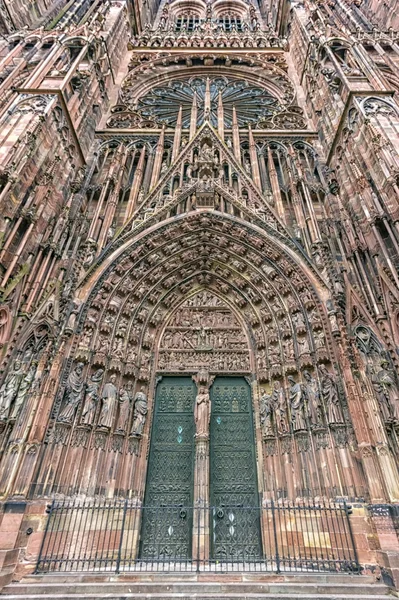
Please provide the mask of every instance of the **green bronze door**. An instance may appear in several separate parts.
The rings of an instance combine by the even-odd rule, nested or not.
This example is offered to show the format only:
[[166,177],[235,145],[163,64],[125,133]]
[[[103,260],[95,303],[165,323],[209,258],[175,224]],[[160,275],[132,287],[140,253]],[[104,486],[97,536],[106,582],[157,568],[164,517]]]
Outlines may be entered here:
[[142,559],[163,560],[187,560],[191,558],[191,546],[193,514],[193,496],[194,430],[194,406],[196,394],[196,386],[190,377],[164,377],[157,386],[156,393],[147,478],[145,494],[141,538],[140,555]]
[[251,396],[250,386],[243,377],[217,377],[211,388],[210,458],[211,545],[211,559],[223,561],[236,561],[255,560],[261,556],[260,514],[257,481],[255,447]]

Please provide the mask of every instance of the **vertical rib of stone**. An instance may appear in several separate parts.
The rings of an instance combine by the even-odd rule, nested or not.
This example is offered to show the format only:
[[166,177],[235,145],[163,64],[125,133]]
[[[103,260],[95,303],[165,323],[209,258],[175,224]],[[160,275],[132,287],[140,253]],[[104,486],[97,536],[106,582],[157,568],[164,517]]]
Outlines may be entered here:
[[126,210],[125,222],[130,218],[134,211],[136,207],[136,203],[143,178],[144,170],[144,164],[146,151],[146,147],[147,146],[143,145],[137,166],[134,176],[133,183],[130,192]]
[[191,141],[195,135],[197,126],[197,118],[198,114],[197,99],[197,95],[195,91],[193,95],[190,122],[189,140]]
[[165,125],[163,125],[161,133],[157,145],[155,153],[155,157],[150,185],[150,191],[157,185],[159,178],[161,170],[164,147]]
[[205,92],[204,101],[204,112],[205,118],[209,118],[210,114],[211,104],[211,98],[210,83],[210,79],[211,78],[207,77],[206,82]]
[[258,189],[262,190],[259,165],[257,153],[256,146],[251,126],[249,124],[249,147],[251,163],[253,180]]
[[218,96],[218,109],[217,113],[218,121],[218,132],[220,137],[224,142],[224,111],[222,95],[220,90],[219,89]]
[[234,155],[237,161],[241,164],[241,154],[240,143],[239,130],[236,109],[234,105],[233,108],[232,127],[233,147]]
[[115,176],[113,189],[107,201],[106,210],[98,242],[98,249],[102,249],[106,245],[109,240],[109,233],[111,228],[119,198],[119,194],[123,177],[126,158],[126,148],[122,143],[119,147],[115,157],[115,161],[118,166]]
[[[115,163],[113,162],[106,177],[99,197],[94,215],[93,215],[88,233],[88,239],[92,240],[96,240],[96,231],[98,228],[98,223],[103,207],[105,201],[110,191],[110,187],[112,187],[113,174]],[[108,148],[105,155],[103,164],[105,164],[109,154],[110,150]]]
[[267,151],[268,155],[268,168],[270,181],[274,200],[277,212],[279,217],[283,220],[285,220],[284,208],[281,195],[279,181],[277,172],[275,168],[273,157],[270,147],[269,146]]
[[172,153],[172,163],[174,162],[177,157],[179,153],[181,141],[182,123],[182,115],[183,107],[180,105],[177,118],[175,130],[173,146]]

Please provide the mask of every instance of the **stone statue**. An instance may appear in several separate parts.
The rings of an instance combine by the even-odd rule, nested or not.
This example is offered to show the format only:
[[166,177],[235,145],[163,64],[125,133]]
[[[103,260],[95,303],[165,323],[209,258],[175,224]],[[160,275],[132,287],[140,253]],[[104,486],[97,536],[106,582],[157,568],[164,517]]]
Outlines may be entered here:
[[338,388],[334,374],[328,371],[325,365],[321,365],[319,369],[321,376],[321,394],[327,408],[327,420],[329,424],[337,424],[344,423],[344,419],[339,399]]
[[295,380],[291,375],[288,378],[289,385],[290,383],[289,393],[291,412],[291,418],[292,424],[294,431],[306,430],[306,426],[304,410],[304,403],[303,392],[300,383],[295,382]]
[[23,378],[19,386],[15,402],[10,415],[10,420],[16,420],[32,385],[35,378],[38,362],[34,360],[31,364],[27,372]]
[[297,338],[298,345],[299,351],[299,355],[309,354],[310,350],[309,349],[309,343],[307,337],[303,337],[301,338]]
[[278,433],[282,435],[289,432],[289,427],[287,418],[286,403],[284,391],[279,381],[274,381],[274,391],[273,391],[275,410],[275,419]]
[[320,349],[325,348],[325,336],[324,332],[321,330],[319,331],[314,331],[314,338],[315,346],[316,350]]
[[379,397],[378,397],[381,410],[387,414],[387,409],[382,407],[387,401],[390,406],[392,414],[392,417],[395,422],[399,422],[399,394],[397,385],[392,371],[389,367],[389,362],[383,358],[380,363],[380,368],[376,374],[372,376],[372,381],[378,395],[379,392]]
[[260,419],[262,431],[264,437],[272,436],[274,435],[272,425],[273,401],[273,396],[265,393],[260,397]]
[[142,436],[148,410],[147,407],[147,397],[144,391],[144,387],[141,387],[140,391],[136,395],[134,401],[133,421],[131,431],[131,435],[138,436]]
[[116,376],[114,373],[110,378],[109,382],[105,384],[102,393],[102,406],[98,424],[98,427],[103,428],[111,429],[113,424],[116,412],[118,399],[118,391],[115,385],[116,380]]
[[86,386],[85,401],[81,420],[82,424],[89,425],[93,425],[97,407],[99,397],[98,394],[99,387],[104,373],[103,369],[99,369],[91,376],[90,381]]
[[79,362],[71,372],[68,378],[65,394],[66,403],[58,418],[58,421],[66,423],[72,423],[75,413],[77,407],[82,398],[84,384],[83,379],[83,363]]
[[115,432],[118,433],[124,434],[128,423],[130,407],[130,401],[131,399],[128,390],[122,387],[119,392],[119,414]]
[[196,412],[195,416],[196,432],[196,437],[206,435],[208,435],[209,431],[210,405],[210,399],[208,389],[204,386],[200,386],[196,399]]
[[6,421],[9,415],[11,404],[15,397],[24,373],[23,372],[21,360],[15,360],[0,390],[0,421]]
[[315,378],[311,375],[309,371],[304,371],[303,375],[305,380],[304,390],[307,402],[307,406],[308,416],[312,426],[316,426],[321,424],[322,420],[320,400],[320,395],[317,382]]

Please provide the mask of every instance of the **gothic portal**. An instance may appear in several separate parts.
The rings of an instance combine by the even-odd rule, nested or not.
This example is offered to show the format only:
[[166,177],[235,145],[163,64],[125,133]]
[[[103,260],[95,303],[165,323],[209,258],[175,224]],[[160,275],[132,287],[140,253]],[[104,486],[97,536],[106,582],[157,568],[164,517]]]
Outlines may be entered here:
[[[344,510],[356,558],[333,563],[343,570],[366,565],[370,572],[382,565],[394,582],[399,579],[394,566],[399,549],[394,519],[399,501],[399,272],[399,37],[393,2],[334,0],[170,0],[135,2],[128,0],[32,2],[0,0],[0,346],[0,496],[4,505],[3,526],[13,533],[0,541],[0,552],[21,551],[12,555],[16,578],[31,569],[46,547],[42,532],[69,522],[50,517],[60,506],[121,507],[108,530],[128,532],[107,543],[113,553],[118,544],[117,571],[128,547],[132,561],[190,562],[259,561],[277,554],[278,532],[288,531],[283,510],[308,509],[290,548],[326,547],[330,559],[337,546],[333,524],[319,531],[318,501],[333,511]],[[61,550],[67,557],[77,550],[72,533]],[[89,531],[108,531],[105,519]],[[300,568],[310,568],[313,559],[301,559]]]

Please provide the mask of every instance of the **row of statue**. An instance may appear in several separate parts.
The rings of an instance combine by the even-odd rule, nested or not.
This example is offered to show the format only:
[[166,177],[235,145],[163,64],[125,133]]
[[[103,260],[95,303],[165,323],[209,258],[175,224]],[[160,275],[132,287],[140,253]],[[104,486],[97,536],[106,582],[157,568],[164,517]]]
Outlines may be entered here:
[[17,359],[13,363],[3,384],[0,389],[0,423],[4,423],[8,421],[15,421],[20,413],[22,407],[33,385],[36,374],[38,362],[35,359],[26,365],[22,361]]
[[60,423],[72,424],[79,406],[83,404],[80,420],[81,425],[91,426],[95,425],[99,405],[101,405],[96,428],[111,430],[115,426],[114,432],[123,434],[127,431],[131,406],[133,403],[133,419],[129,434],[140,437],[143,431],[147,413],[147,398],[143,386],[133,397],[131,381],[118,390],[116,386],[117,375],[112,374],[100,393],[100,388],[104,375],[104,370],[100,368],[93,373],[88,382],[85,382],[83,374],[84,363],[78,362],[69,375],[63,400],[63,407],[57,419]]
[[320,377],[320,385],[309,371],[303,371],[303,383],[295,381],[293,376],[288,376],[289,387],[288,391],[290,422],[289,423],[285,392],[279,381],[275,381],[271,394],[264,393],[260,400],[260,415],[263,437],[275,436],[275,428],[278,434],[283,435],[293,431],[300,431],[324,426],[324,411],[328,425],[344,424],[344,419],[337,380],[334,374],[328,371],[325,365],[321,365],[319,369]]

